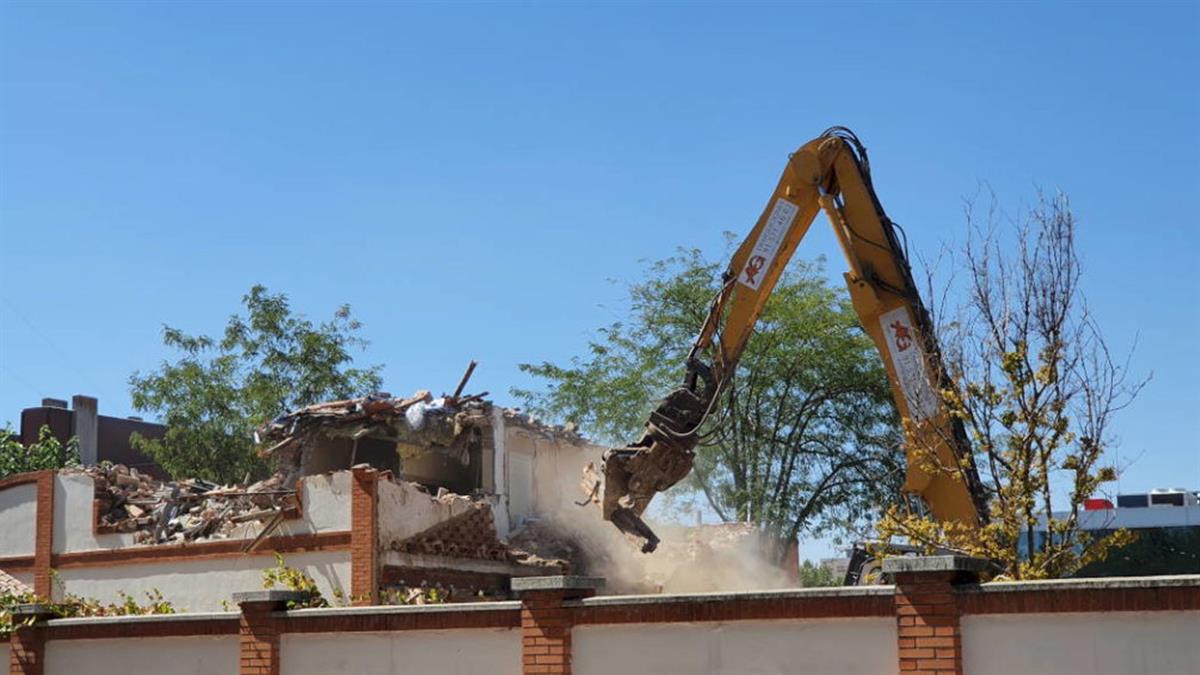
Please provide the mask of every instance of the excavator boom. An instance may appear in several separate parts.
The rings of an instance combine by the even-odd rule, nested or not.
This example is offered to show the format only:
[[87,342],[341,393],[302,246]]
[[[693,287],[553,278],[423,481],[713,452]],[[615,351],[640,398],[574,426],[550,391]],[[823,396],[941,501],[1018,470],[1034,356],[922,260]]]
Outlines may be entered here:
[[[845,276],[854,309],[883,358],[897,407],[906,424],[907,472],[903,490],[922,499],[936,519],[977,524],[985,520],[986,505],[962,423],[945,412],[939,391],[948,386],[929,316],[921,301],[896,226],[886,216],[872,186],[866,150],[850,130],[836,126],[792,153],[776,188],[751,232],[735,251],[687,361],[684,382],[660,403],[645,425],[641,438],[626,447],[609,449],[604,458],[603,515],[624,532],[643,540],[643,551],[653,551],[659,540],[641,518],[654,495],[682,480],[691,471],[698,432],[734,374],[740,356],[784,268],[820,211],[827,213],[850,269]],[[953,467],[953,471],[933,470],[930,461],[941,467]]]

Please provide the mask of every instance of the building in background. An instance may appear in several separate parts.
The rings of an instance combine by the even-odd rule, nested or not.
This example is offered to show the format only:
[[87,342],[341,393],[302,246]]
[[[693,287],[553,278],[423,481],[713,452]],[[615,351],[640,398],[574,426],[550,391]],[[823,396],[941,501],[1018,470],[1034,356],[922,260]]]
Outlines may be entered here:
[[161,439],[167,431],[164,425],[145,421],[137,417],[114,417],[99,415],[97,398],[83,395],[73,395],[69,409],[67,401],[53,398],[42,398],[41,405],[21,410],[19,440],[24,446],[37,442],[43,425],[48,427],[55,438],[64,444],[72,437],[78,438],[81,463],[85,466],[95,465],[106,461],[115,464],[122,464],[161,478],[167,476],[154,461],[134,448],[130,442],[131,433],[136,432],[148,438]]

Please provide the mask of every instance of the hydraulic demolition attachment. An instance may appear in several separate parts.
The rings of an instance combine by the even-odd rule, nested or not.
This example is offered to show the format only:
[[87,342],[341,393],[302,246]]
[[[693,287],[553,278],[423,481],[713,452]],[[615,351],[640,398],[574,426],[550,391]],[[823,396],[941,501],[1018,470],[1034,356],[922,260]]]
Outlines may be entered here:
[[[650,416],[638,441],[627,446],[608,450],[603,459],[603,483],[592,468],[585,478],[590,503],[600,501],[604,517],[625,533],[643,541],[642,551],[653,552],[660,540],[641,518],[654,495],[681,481],[691,471],[700,430],[734,374],[749,337],[784,268],[819,211],[826,212],[850,267],[845,276],[853,307],[882,356],[899,411],[906,420],[907,471],[904,492],[921,499],[935,518],[977,524],[985,519],[985,502],[962,423],[945,412],[938,391],[947,382],[927,311],[921,302],[896,226],[885,214],[872,186],[867,152],[854,133],[843,127],[833,127],[792,154],[776,188],[753,229],[734,254],[687,360],[683,384],[666,396]],[[919,447],[933,452],[941,466],[956,467],[955,472],[932,471],[913,449]]]

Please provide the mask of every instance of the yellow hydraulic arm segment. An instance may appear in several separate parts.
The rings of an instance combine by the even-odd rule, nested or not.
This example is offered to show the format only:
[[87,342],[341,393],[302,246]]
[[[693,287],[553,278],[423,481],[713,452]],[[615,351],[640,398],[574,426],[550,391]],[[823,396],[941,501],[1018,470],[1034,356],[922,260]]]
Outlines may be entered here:
[[[624,532],[644,539],[643,551],[653,551],[659,540],[640,518],[652,497],[685,477],[691,469],[697,432],[735,370],[739,358],[778,278],[821,209],[831,221],[850,268],[845,275],[853,306],[884,360],[896,404],[907,425],[908,464],[904,492],[921,497],[936,519],[977,524],[985,520],[985,505],[967,440],[960,422],[946,414],[938,394],[944,374],[929,318],[922,304],[894,224],[886,216],[873,190],[866,150],[850,130],[835,126],[791,155],[779,183],[750,234],[734,253],[719,292],[690,354],[684,385],[669,394],[649,417],[642,438],[630,446],[608,450],[604,459],[603,515]],[[915,448],[933,449],[941,466],[958,467],[956,472],[929,471],[928,456]]]

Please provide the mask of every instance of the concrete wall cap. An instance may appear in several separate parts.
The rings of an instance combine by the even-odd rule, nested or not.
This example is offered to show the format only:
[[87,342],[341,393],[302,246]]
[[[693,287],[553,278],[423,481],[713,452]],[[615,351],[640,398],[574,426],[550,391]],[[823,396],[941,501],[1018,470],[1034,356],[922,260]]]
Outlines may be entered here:
[[254,603],[280,603],[304,601],[310,598],[310,594],[305,592],[277,589],[268,589],[233,593],[232,598],[235,604]]
[[516,578],[511,580],[511,590],[517,593],[535,591],[568,590],[596,590],[604,587],[605,581],[603,577],[560,576],[543,576]]
[[49,620],[45,624],[50,627],[83,625],[140,624],[171,623],[205,621],[229,621],[236,622],[241,614],[237,612],[197,612],[191,613],[140,615],[107,616],[93,617],[75,617]]
[[308,608],[277,612],[277,615],[291,619],[315,619],[336,616],[368,616],[478,612],[502,611],[517,612],[522,607],[518,601],[498,601],[494,602],[432,604],[426,605],[401,605],[350,607]]
[[21,603],[13,606],[10,613],[15,617],[27,618],[32,617],[48,617],[54,615],[54,611],[48,605],[41,603]]
[[987,559],[958,555],[940,555],[938,556],[898,556],[885,559],[883,563],[883,572],[889,574],[901,573],[946,572],[971,572],[978,573],[987,571],[991,569],[992,563]]

